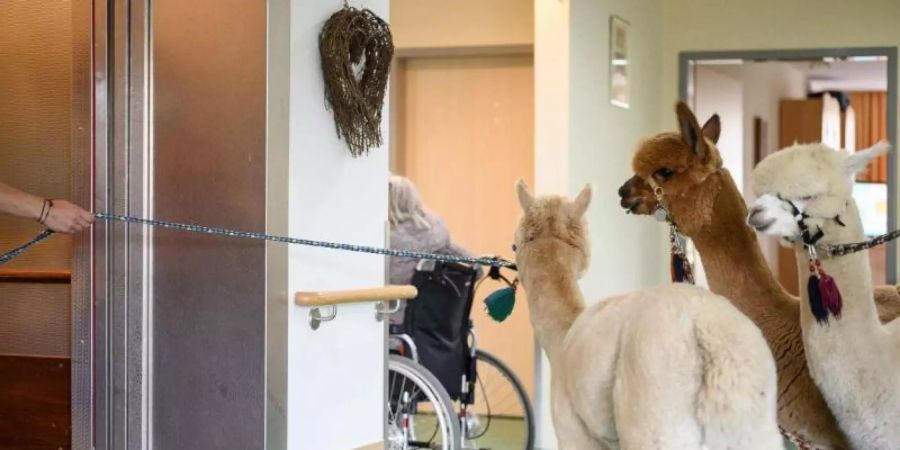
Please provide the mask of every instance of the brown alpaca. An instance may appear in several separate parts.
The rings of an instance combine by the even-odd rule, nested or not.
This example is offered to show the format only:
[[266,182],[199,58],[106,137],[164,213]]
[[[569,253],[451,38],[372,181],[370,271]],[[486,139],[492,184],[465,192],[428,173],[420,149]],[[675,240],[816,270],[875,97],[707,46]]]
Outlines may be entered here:
[[[723,166],[716,144],[720,130],[719,117],[715,115],[701,128],[694,115],[683,102],[676,106],[680,132],[662,133],[642,142],[633,159],[634,176],[620,188],[621,205],[632,213],[651,214],[657,206],[648,179],[662,188],[665,202],[671,217],[682,233],[691,238],[699,251],[711,290],[731,300],[733,304],[759,326],[776,358],[779,394],[778,403],[779,424],[788,431],[822,449],[847,449],[848,445],[834,418],[809,374],[801,336],[799,300],[787,293],[776,280],[766,264],[754,233],[746,223],[747,207],[731,176]],[[900,295],[894,286],[876,288],[875,296],[882,322],[892,320],[900,311]]]

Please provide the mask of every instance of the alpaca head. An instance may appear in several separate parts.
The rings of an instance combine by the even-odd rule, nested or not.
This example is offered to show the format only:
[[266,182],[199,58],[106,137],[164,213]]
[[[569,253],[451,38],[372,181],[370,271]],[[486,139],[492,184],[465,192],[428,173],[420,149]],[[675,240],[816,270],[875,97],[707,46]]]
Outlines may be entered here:
[[515,236],[515,249],[517,266],[524,277],[530,262],[550,258],[564,258],[579,277],[585,272],[589,263],[589,247],[587,226],[584,215],[591,201],[591,187],[587,184],[574,200],[554,195],[535,198],[529,191],[522,179],[517,184],[517,195],[524,214],[519,223]]
[[889,150],[889,144],[882,142],[868,149],[849,154],[843,151],[837,151],[823,144],[796,145],[777,152],[764,159],[753,171],[753,188],[757,197],[748,214],[747,223],[759,231],[795,242],[802,237],[801,220],[814,236],[820,229],[824,234],[820,242],[829,243],[830,232],[844,226],[841,217],[852,197],[853,175],[865,168],[869,161]]
[[657,187],[662,190],[663,199],[672,219],[684,233],[691,235],[711,220],[713,201],[717,191],[714,185],[707,183],[709,176],[722,167],[722,160],[716,145],[720,132],[720,118],[715,114],[701,127],[695,116],[684,102],[679,102],[676,106],[679,131],[662,133],[647,139],[639,145],[632,162],[634,175],[619,188],[620,205],[630,213],[639,214],[653,214],[658,203],[653,189]]

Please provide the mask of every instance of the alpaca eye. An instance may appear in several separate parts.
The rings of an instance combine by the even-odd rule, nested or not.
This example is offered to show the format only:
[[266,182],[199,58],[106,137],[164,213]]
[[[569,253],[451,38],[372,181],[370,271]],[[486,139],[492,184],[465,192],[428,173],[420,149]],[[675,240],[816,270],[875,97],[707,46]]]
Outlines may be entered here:
[[812,195],[807,195],[809,196],[804,196],[799,198],[799,200],[804,201],[809,201],[814,199],[816,197]]
[[659,169],[654,172],[654,177],[662,180],[666,180],[675,174],[675,173],[672,169],[665,167]]

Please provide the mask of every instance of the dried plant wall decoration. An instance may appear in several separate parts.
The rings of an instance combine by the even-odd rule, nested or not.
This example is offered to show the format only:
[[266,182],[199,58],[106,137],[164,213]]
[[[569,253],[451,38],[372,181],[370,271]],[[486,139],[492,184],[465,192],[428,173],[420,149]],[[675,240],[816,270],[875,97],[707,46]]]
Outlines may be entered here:
[[358,9],[345,4],[344,8],[332,15],[326,22],[319,35],[319,46],[325,89],[326,105],[333,113],[338,136],[346,142],[352,155],[356,157],[367,154],[369,150],[382,144],[381,126],[382,110],[393,52],[392,37],[387,23],[368,9]]

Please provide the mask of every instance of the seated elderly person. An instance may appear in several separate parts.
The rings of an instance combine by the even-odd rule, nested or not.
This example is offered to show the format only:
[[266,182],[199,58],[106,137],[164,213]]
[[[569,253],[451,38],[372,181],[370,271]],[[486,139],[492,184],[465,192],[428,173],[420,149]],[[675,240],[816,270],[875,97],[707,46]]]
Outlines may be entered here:
[[[391,249],[433,253],[448,255],[470,257],[469,252],[453,242],[446,225],[442,219],[424,207],[415,187],[409,179],[398,176],[391,176],[389,183],[389,205],[390,245]],[[394,284],[411,284],[419,260],[411,258],[391,257],[389,261],[389,283]],[[401,323],[403,318],[403,308],[391,318],[393,323]]]

